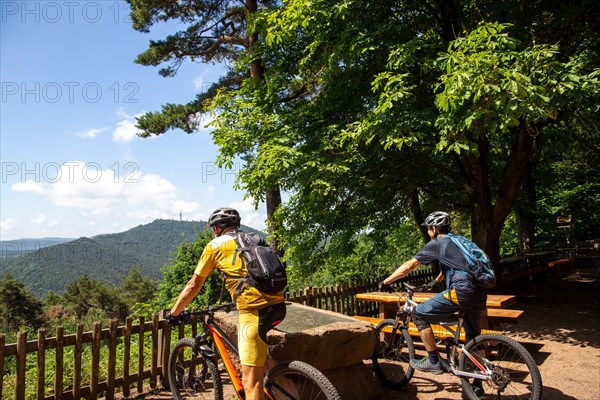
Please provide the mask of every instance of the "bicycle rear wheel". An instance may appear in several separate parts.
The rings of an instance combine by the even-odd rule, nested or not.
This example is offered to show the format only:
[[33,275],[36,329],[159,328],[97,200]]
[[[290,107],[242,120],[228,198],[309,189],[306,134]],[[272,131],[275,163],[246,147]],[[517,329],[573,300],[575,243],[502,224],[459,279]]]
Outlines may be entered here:
[[[535,400],[541,399],[542,389],[542,380],[538,367],[529,352],[520,344],[511,338],[500,334],[483,334],[475,338],[465,345],[465,349],[473,356],[474,360],[468,357],[464,351],[460,356],[459,369],[466,372],[481,372],[476,363],[489,368],[493,371],[491,379],[482,381],[482,386],[488,399]],[[467,378],[461,377],[463,391],[469,399],[476,400],[478,399],[474,388]]]
[[273,399],[280,400],[341,400],[337,390],[325,375],[315,368],[308,364],[300,361],[284,361],[276,365],[271,369],[267,373],[264,380],[264,387]]
[[411,336],[405,328],[398,329],[394,329],[395,320],[383,320],[376,326],[376,336],[378,340],[372,359],[373,365],[376,373],[384,385],[394,388],[399,388],[405,386],[413,376],[414,370],[409,361],[415,357],[415,351],[413,342]]
[[171,391],[175,400],[223,400],[223,394],[222,382],[219,374],[218,367],[215,361],[202,355],[201,353],[194,350],[195,342],[194,338],[183,338],[175,343],[169,357],[168,370],[168,375]]

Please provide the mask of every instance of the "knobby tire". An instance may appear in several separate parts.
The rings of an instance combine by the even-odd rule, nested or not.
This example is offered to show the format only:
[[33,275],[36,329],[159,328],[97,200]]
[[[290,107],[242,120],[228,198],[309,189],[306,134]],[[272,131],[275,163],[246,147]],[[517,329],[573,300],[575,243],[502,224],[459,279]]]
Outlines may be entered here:
[[326,376],[309,364],[299,361],[286,361],[277,364],[271,369],[267,373],[264,380],[264,387],[272,398],[277,400],[342,400],[336,389]]
[[415,351],[414,344],[410,335],[405,327],[394,330],[395,320],[382,320],[376,327],[376,337],[378,340],[372,359],[375,372],[385,386],[397,389],[406,385],[413,376],[414,370],[409,361],[415,357]]
[[213,359],[203,356],[200,352],[195,350],[195,340],[192,338],[183,338],[176,342],[173,347],[169,357],[168,368],[168,375],[170,387],[175,400],[185,400],[189,399],[200,400],[223,400],[223,388],[217,364]]
[[[479,362],[484,363],[480,357],[484,356],[494,364],[494,377],[490,380],[483,380],[482,385],[489,400],[538,400],[542,398],[542,379],[538,368],[532,356],[523,346],[510,337],[498,334],[483,334],[475,338],[465,345],[465,349],[474,356]],[[469,357],[464,353],[460,356],[459,369],[466,372],[480,371]],[[463,392],[469,399],[474,400],[478,399],[474,389],[469,379],[461,377]]]

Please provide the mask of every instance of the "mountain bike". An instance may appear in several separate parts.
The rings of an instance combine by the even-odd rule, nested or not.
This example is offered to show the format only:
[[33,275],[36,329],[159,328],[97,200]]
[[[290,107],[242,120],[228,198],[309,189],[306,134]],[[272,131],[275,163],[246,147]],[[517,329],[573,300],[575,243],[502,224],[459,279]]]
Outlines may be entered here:
[[[464,312],[458,312],[458,321],[440,322],[441,326],[451,334],[443,340],[437,339],[437,345],[445,344],[445,358],[439,357],[445,371],[460,378],[464,396],[472,400],[478,399],[475,388],[469,380],[480,380],[488,399],[505,399],[540,400],[542,393],[542,379],[538,368],[532,356],[523,346],[511,338],[502,334],[484,333],[463,344],[459,342],[464,320]],[[388,319],[381,321],[376,328],[376,334],[379,341],[372,358],[375,371],[384,385],[398,389],[406,385],[413,376],[414,370],[410,363],[415,357],[415,347],[408,330],[414,308],[417,304],[412,298],[415,292],[428,291],[429,287],[425,285],[417,287],[404,283],[404,287],[399,292],[398,311],[394,320]]]
[[[214,318],[215,311],[229,312],[235,308],[235,303],[231,303],[210,306],[203,310],[187,314],[181,322],[188,322],[195,319],[201,323],[203,332],[192,338],[182,338],[174,344],[168,360],[168,376],[171,390],[175,400],[192,399],[206,399],[223,400],[223,386],[218,365],[219,359],[221,359],[232,383],[238,399],[245,399],[242,381],[226,347],[239,356],[237,347],[218,325]],[[283,361],[268,370],[264,379],[264,391],[268,400],[341,400],[337,391],[325,375],[307,363],[299,361]]]

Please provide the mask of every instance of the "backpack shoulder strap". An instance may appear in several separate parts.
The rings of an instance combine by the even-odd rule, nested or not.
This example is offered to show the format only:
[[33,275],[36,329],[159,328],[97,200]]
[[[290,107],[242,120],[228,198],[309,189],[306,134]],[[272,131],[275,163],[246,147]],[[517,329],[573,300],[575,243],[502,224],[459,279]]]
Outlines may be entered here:
[[465,246],[462,241],[462,239],[466,239],[466,238],[453,234],[449,233],[445,236],[448,236],[451,240],[459,249],[465,258],[467,262],[467,263],[472,264],[472,261],[468,250]]

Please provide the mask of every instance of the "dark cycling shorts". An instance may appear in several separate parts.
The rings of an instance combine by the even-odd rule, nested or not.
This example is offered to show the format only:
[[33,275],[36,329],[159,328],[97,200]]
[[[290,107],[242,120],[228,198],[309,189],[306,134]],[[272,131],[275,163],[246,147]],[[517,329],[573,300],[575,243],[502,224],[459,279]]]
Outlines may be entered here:
[[433,297],[426,301],[417,305],[414,310],[413,315],[420,331],[428,326],[417,324],[417,319],[421,319],[430,324],[436,324],[445,320],[451,319],[452,315],[461,310],[465,311],[464,322],[464,326],[468,340],[480,334],[481,330],[481,311],[459,305],[455,289],[451,289],[437,294]]

